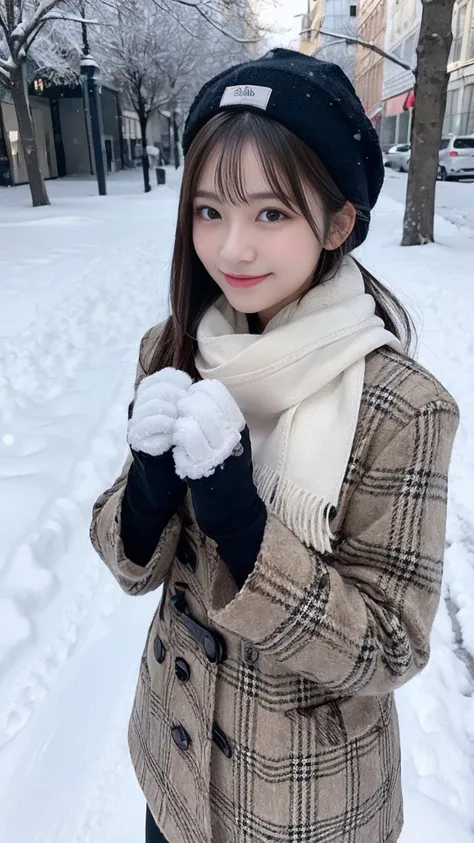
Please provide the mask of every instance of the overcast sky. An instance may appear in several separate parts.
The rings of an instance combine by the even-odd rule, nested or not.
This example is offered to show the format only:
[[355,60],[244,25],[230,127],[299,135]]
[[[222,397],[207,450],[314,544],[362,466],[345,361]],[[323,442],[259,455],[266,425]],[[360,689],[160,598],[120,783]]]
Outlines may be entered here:
[[301,25],[301,18],[295,18],[295,14],[305,12],[307,8],[307,0],[261,0],[261,16],[262,24],[266,26],[274,25],[276,32],[274,36],[268,36],[272,46],[289,46],[292,41],[297,40]]

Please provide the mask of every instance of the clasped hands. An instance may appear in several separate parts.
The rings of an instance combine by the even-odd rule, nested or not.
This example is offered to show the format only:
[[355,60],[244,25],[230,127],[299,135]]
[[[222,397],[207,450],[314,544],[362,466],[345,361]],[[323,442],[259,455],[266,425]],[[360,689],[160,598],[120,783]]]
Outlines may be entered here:
[[138,387],[128,430],[127,441],[133,449],[158,457],[172,448],[176,474],[184,480],[195,480],[209,476],[238,448],[245,425],[245,419],[232,396],[225,386],[218,380],[204,380],[194,383],[189,375],[182,371],[172,368],[166,368],[143,379]]
[[194,383],[186,373],[172,368],[168,368],[144,378],[139,384],[128,429],[128,443],[135,452],[134,462],[140,461],[144,481],[156,501],[166,499],[166,503],[178,506],[184,499],[186,488],[190,489],[196,522],[203,533],[215,541],[221,557],[230,569],[240,589],[253,568],[261,545],[266,522],[266,508],[259,496],[253,478],[252,454],[249,431],[239,407],[225,386],[219,380],[205,380]]

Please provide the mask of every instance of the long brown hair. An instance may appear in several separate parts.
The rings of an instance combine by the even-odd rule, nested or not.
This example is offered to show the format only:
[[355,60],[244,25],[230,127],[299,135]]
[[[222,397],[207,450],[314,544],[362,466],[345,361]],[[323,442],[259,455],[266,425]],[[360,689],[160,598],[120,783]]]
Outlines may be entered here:
[[[346,200],[317,156],[306,144],[282,125],[256,113],[248,111],[223,111],[211,118],[200,131],[191,145],[186,158],[181,188],[174,250],[172,259],[170,293],[171,314],[149,361],[141,360],[145,372],[151,373],[168,366],[182,369],[195,379],[200,379],[195,363],[197,346],[196,333],[200,320],[208,308],[221,294],[220,288],[207,272],[196,254],[193,243],[193,200],[203,167],[214,152],[218,153],[215,181],[217,190],[224,200],[237,204],[248,203],[242,165],[242,153],[247,143],[252,143],[271,189],[283,204],[304,215],[321,243],[327,241],[335,215],[346,205]],[[399,338],[407,354],[415,337],[415,330],[411,317],[394,295],[358,262],[364,280],[366,292],[372,295],[376,303],[376,314],[382,318],[386,328]],[[314,277],[312,288],[327,274],[337,272],[345,255],[354,248],[355,231],[337,250],[323,250]],[[324,231],[319,231],[307,201],[307,188],[319,195],[324,212]]]

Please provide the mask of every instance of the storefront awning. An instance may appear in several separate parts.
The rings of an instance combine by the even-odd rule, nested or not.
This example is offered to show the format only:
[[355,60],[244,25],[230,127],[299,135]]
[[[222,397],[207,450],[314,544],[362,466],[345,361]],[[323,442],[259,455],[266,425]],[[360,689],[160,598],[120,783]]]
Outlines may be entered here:
[[404,93],[400,94],[389,99],[385,101],[384,106],[384,113],[386,117],[390,117],[395,116],[401,113],[406,109],[405,104],[410,93],[405,91]]
[[382,114],[383,110],[383,106],[381,105],[375,108],[371,109],[371,111],[367,113],[368,118],[374,123],[375,123],[378,117]]

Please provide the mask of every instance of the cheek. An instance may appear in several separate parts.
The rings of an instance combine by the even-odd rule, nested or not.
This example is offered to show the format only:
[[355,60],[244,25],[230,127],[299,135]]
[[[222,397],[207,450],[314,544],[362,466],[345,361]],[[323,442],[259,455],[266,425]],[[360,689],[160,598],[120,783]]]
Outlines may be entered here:
[[198,221],[193,228],[193,241],[195,249],[198,254],[208,254],[212,255],[218,248],[218,233],[217,229],[210,225],[200,225]]
[[199,258],[204,262],[208,247],[206,249],[206,238],[203,234],[202,229],[199,225],[194,225],[193,230],[193,242],[195,250]]
[[287,266],[291,265],[296,272],[299,269],[303,274],[315,268],[317,264],[322,250],[320,245],[314,234],[311,230],[299,229],[296,225],[294,228],[275,240],[272,246],[272,251],[273,257],[279,264]]

